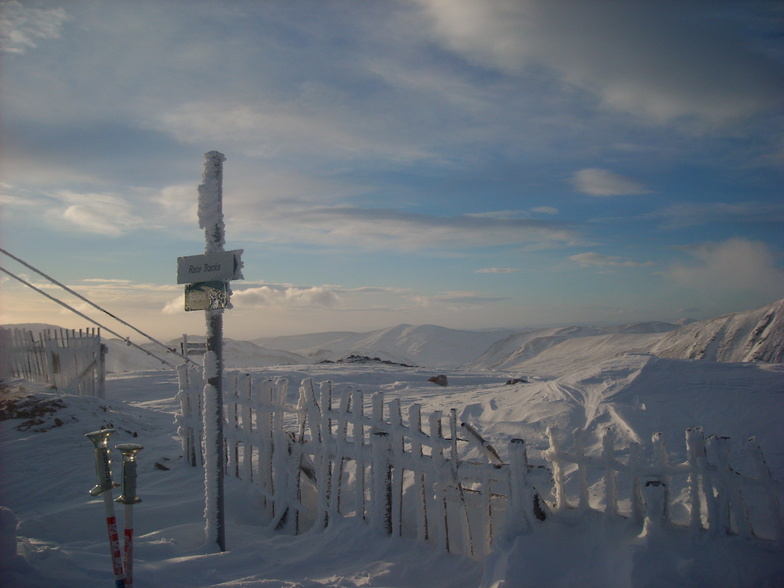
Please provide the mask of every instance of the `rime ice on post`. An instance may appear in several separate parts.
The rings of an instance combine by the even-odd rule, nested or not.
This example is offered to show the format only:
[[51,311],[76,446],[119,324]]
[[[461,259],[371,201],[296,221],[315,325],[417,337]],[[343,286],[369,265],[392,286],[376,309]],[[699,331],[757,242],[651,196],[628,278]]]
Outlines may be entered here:
[[205,162],[202,184],[198,188],[198,213],[199,227],[205,229],[205,254],[214,253],[222,251],[225,243],[225,236],[222,206],[222,181],[223,175],[222,164],[226,159],[224,155],[216,150],[204,154]]
[[[204,378],[206,383],[204,391],[205,471],[205,530],[207,542],[216,541],[221,551],[225,551],[223,479],[224,472],[223,455],[223,414],[222,381],[223,364],[222,351],[223,325],[222,309],[205,310],[207,333],[207,350],[204,363]],[[222,165],[226,158],[216,150],[204,154],[205,161],[202,184],[198,188],[198,212],[199,226],[205,230],[205,254],[222,252],[225,240],[222,206]]]

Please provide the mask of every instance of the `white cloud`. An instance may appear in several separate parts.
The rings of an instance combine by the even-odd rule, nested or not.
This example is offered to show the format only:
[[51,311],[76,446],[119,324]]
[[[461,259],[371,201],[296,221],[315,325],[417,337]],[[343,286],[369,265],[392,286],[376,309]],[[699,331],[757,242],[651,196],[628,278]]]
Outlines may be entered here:
[[559,214],[559,209],[554,207],[548,206],[541,206],[537,207],[531,208],[531,212],[542,214],[555,215]]
[[4,52],[20,54],[37,47],[37,41],[56,39],[60,37],[62,26],[69,18],[65,10],[61,8],[49,8],[39,9],[26,6],[16,0],[0,3],[0,46]]
[[609,196],[634,195],[646,194],[651,192],[644,185],[631,179],[604,169],[592,168],[586,168],[575,172],[570,180],[574,188],[580,192],[594,196],[604,197]]
[[667,270],[666,275],[677,284],[703,293],[708,299],[732,297],[747,294],[755,295],[764,300],[772,300],[780,298],[784,292],[784,272],[779,266],[775,255],[766,244],[758,241],[736,238],[716,243],[704,243],[682,249],[692,257],[690,261],[673,263]]
[[378,129],[383,117],[368,117],[359,112],[343,113],[333,111],[324,104],[280,103],[259,99],[253,104],[237,103],[233,104],[202,102],[188,102],[158,116],[154,126],[170,133],[183,143],[203,145],[209,143],[235,146],[249,156],[264,157],[293,153],[334,157],[370,158],[380,156],[396,160],[410,161],[435,159],[434,153],[410,143],[396,139],[390,128]]
[[686,203],[674,205],[654,214],[648,215],[652,218],[663,219],[663,228],[674,229],[720,222],[743,223],[784,223],[784,203],[747,202]]
[[166,215],[183,222],[196,222],[197,216],[197,191],[195,186],[191,184],[184,184],[165,187],[154,200],[162,207]]
[[232,304],[239,308],[244,307],[335,307],[340,305],[341,299],[335,291],[324,286],[301,287],[286,285],[264,285],[235,291],[232,295]]
[[690,117],[713,126],[775,107],[781,101],[783,76],[780,64],[755,49],[744,37],[743,24],[705,13],[710,4],[686,1],[649,3],[530,0],[512,2],[505,0],[419,0],[430,16],[436,33],[446,46],[477,63],[515,74],[521,74],[537,66],[549,67],[568,83],[596,95],[604,106],[661,121]]
[[115,237],[125,234],[128,230],[136,228],[143,224],[143,219],[132,212],[132,206],[123,198],[114,194],[90,193],[79,193],[66,190],[57,192],[56,196],[61,202],[61,206],[46,212],[50,222],[65,222],[81,231]]
[[163,314],[170,315],[185,314],[186,312],[184,308],[184,296],[185,295],[181,294],[176,297],[168,301],[164,306],[161,311]]
[[652,262],[636,262],[627,258],[616,256],[610,256],[604,255],[594,252],[586,252],[570,256],[569,259],[583,266],[603,266],[626,267],[643,267],[653,265]]
[[286,242],[293,240],[332,246],[347,246],[410,251],[429,249],[462,249],[471,247],[524,246],[539,248],[550,248],[581,243],[581,238],[573,228],[564,223],[534,219],[497,217],[493,215],[474,215],[440,216],[413,213],[388,209],[372,209],[349,206],[313,207],[278,203],[277,207],[264,208],[263,214],[254,214],[253,235],[264,234],[265,238]]
[[514,273],[525,271],[525,270],[517,268],[498,268],[494,267],[492,268],[483,268],[478,270],[477,269],[475,273],[497,274],[501,274]]

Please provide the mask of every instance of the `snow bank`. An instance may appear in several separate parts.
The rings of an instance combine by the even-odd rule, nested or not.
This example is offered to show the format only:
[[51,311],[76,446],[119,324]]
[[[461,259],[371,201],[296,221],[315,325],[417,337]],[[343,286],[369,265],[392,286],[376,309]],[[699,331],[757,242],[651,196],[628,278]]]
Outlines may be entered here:
[[779,586],[784,584],[784,562],[781,551],[772,545],[766,548],[735,536],[720,536],[713,539],[697,539],[684,529],[659,529],[638,534],[631,531],[624,520],[614,520],[588,514],[568,520],[560,520],[540,526],[532,533],[511,538],[486,560],[481,585],[488,588],[563,588],[576,586],[603,588],[632,588],[725,586],[740,587]]

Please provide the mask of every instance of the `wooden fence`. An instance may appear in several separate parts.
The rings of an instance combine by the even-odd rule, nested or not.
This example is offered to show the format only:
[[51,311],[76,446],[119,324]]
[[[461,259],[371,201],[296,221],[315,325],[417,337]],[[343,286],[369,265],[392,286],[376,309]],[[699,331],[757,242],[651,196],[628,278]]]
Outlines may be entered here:
[[72,394],[92,396],[103,398],[105,394],[105,359],[106,347],[100,343],[100,329],[89,328],[85,330],[51,329],[40,331],[37,335],[31,331],[23,329],[0,329],[0,348],[2,348],[3,362],[2,369],[4,375],[48,384],[58,390]]
[[[619,460],[611,430],[605,430],[601,456],[588,456],[583,450],[583,431],[575,431],[568,451],[554,426],[548,430],[549,448],[542,453],[543,464],[529,464],[526,442],[516,438],[506,446],[506,460],[468,424],[458,423],[455,410],[422,415],[419,404],[409,406],[404,417],[399,398],[385,403],[383,394],[348,389],[335,399],[330,381],[315,386],[311,379],[304,379],[297,393],[289,398],[288,381],[256,378],[246,374],[230,374],[224,386],[225,474],[253,483],[258,488],[261,506],[274,526],[296,534],[312,527],[324,527],[339,516],[361,519],[387,533],[433,543],[445,551],[481,559],[501,534],[527,532],[548,519],[591,510],[628,520],[631,526],[684,526],[672,512],[680,493],[673,492],[680,478],[689,497],[691,529],[730,533],[772,540],[784,538],[778,499],[781,487],[771,479],[756,442],[749,443],[758,470],[753,476],[742,476],[731,468],[726,438],[712,438],[706,443],[699,428],[687,431],[688,461],[671,465],[660,435],[654,437],[649,457],[636,445]],[[199,371],[180,367],[180,413],[178,420],[185,458],[193,465],[202,464],[200,398],[203,385]],[[767,505],[765,513],[748,507],[743,498],[749,492],[761,494],[753,499]],[[595,496],[598,488],[603,486],[603,496]]]

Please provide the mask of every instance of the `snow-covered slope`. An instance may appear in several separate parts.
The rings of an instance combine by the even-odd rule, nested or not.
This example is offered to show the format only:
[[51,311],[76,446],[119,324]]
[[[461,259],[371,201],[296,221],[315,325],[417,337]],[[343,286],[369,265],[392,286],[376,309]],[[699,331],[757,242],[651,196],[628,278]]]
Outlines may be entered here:
[[542,329],[515,334],[494,344],[487,351],[465,367],[473,369],[516,370],[528,370],[536,368],[550,374],[559,374],[576,368],[584,362],[591,363],[612,357],[620,353],[643,350],[661,338],[661,333],[676,328],[675,324],[657,323],[640,323],[611,327],[570,327],[550,329]]
[[[365,333],[333,332],[240,341],[224,340],[224,362],[230,368],[249,368],[334,361],[353,355],[375,357],[392,362],[444,370],[457,368],[533,372],[555,376],[627,353],[647,353],[674,359],[700,359],[724,362],[762,361],[768,363],[781,363],[784,359],[784,299],[764,307],[680,326],[671,323],[653,322],[607,327],[573,326],[526,330],[462,331],[430,325],[402,325]],[[179,359],[154,344],[142,345],[147,354],[116,339],[108,339],[107,368],[111,372],[166,368],[155,356],[177,363]],[[52,326],[37,325],[9,325],[37,331]],[[170,347],[179,348],[179,339],[165,343]],[[204,336],[189,336],[191,342],[204,341]]]
[[267,346],[274,346],[292,351],[316,361],[340,359],[352,354],[369,356],[401,363],[434,367],[456,367],[472,361],[499,339],[508,335],[513,331],[461,331],[430,325],[399,325],[394,327],[363,333],[335,333],[333,339],[324,334],[315,335],[310,342],[307,335],[290,338],[258,339],[254,341]]
[[[145,445],[138,459],[138,492],[144,501],[135,507],[135,583],[140,586],[195,587],[291,586],[357,588],[361,586],[451,587],[628,586],[745,586],[782,586],[784,567],[779,545],[767,545],[724,534],[692,534],[680,529],[660,529],[658,534],[639,534],[626,524],[588,515],[544,525],[529,533],[500,536],[487,560],[475,561],[441,553],[438,547],[374,532],[359,521],[337,519],[325,531],[292,537],[268,527],[258,505],[258,491],[230,477],[226,482],[226,553],[204,544],[204,471],[183,464],[173,413],[177,410],[176,378],[171,370],[115,373],[108,378],[106,400],[65,396],[29,388],[42,407],[48,402],[55,412],[41,412],[40,422],[27,424],[28,416],[9,415],[0,421],[0,503],[19,518],[18,556],[6,567],[0,566],[0,586],[109,586],[112,581],[103,506],[86,491],[96,482],[92,447],[83,434],[107,425],[117,429],[111,443],[132,442]],[[421,404],[423,414],[456,407],[461,421],[470,423],[503,454],[511,438],[526,438],[531,464],[541,464],[547,425],[555,424],[566,435],[575,427],[586,427],[585,448],[589,455],[599,454],[601,429],[613,426],[620,446],[639,440],[649,444],[652,432],[661,432],[673,459],[685,460],[685,428],[701,425],[707,434],[730,436],[738,471],[751,470],[741,446],[748,436],[757,436],[775,480],[784,480],[784,429],[779,425],[784,406],[782,365],[665,359],[643,354],[625,354],[550,378],[533,374],[530,383],[504,385],[504,373],[449,371],[450,385],[447,389],[426,382],[429,370],[388,366],[320,364],[265,368],[263,373],[289,378],[295,385],[302,376],[370,391],[384,390],[387,400],[400,399],[404,411],[413,403]],[[591,502],[595,507],[604,495],[602,484],[590,484]],[[673,505],[684,517],[686,496]],[[578,472],[566,471],[567,483],[574,484]]]
[[657,356],[690,359],[702,359],[725,362],[737,362],[760,361],[771,363],[781,363],[784,359],[784,298],[769,305],[756,309],[727,315],[709,320],[694,322],[668,334],[650,348]]
[[610,328],[580,327],[535,330],[514,334],[492,345],[486,352],[465,367],[473,369],[484,369],[528,371],[557,375],[628,352],[647,352],[657,356],[678,359],[698,359],[722,362],[741,362],[760,361],[768,363],[781,363],[784,359],[784,299],[758,309],[731,314],[713,319],[690,323],[681,327],[667,323],[639,323]]
[[[157,369],[170,369],[157,358],[162,358],[173,364],[181,363],[182,359],[176,355],[169,353],[159,345],[149,343],[140,346],[150,354],[148,354],[118,339],[110,339],[103,342],[109,347],[106,359],[107,371],[111,373]],[[263,367],[275,365],[291,365],[311,362],[307,358],[285,351],[267,349],[248,341],[237,341],[230,339],[223,339],[224,366],[228,368]],[[206,341],[204,336],[189,336],[189,342],[197,343]],[[168,347],[179,350],[179,340],[165,342]],[[201,363],[201,356],[192,356],[194,362]]]

